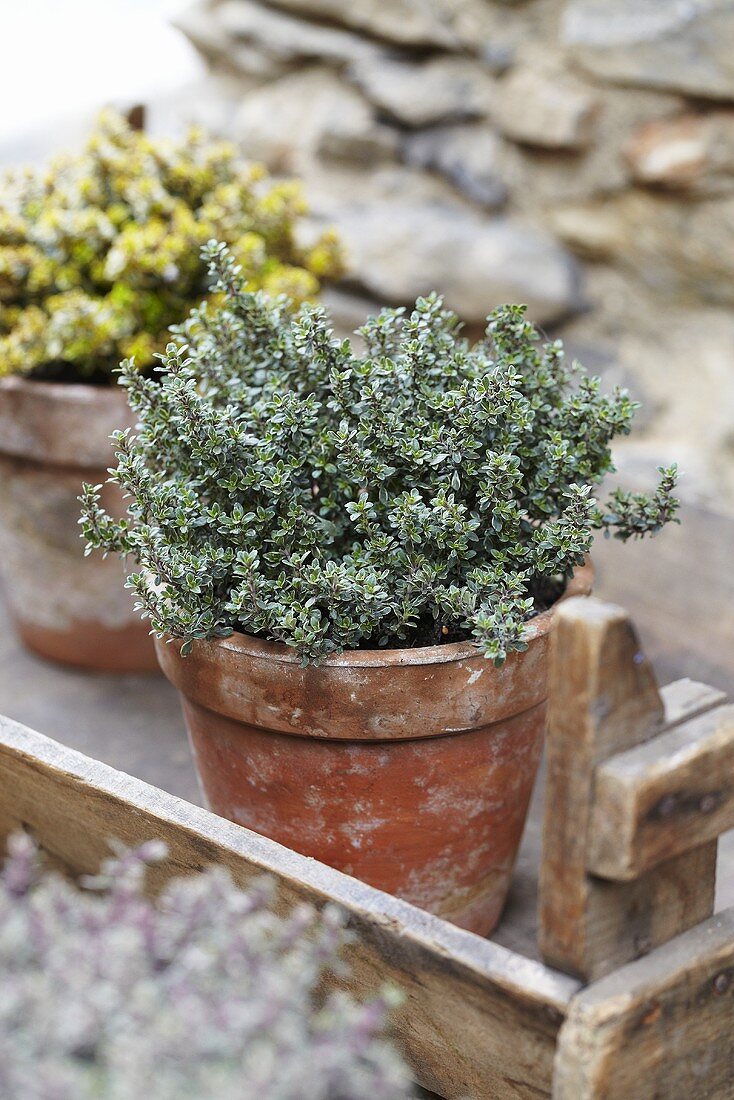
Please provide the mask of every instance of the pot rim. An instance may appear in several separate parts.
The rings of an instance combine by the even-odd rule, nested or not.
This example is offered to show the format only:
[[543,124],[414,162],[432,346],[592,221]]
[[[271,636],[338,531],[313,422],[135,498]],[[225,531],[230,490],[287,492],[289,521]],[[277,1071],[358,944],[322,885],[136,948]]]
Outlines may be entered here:
[[[319,664],[319,668],[339,667],[362,668],[447,664],[481,656],[478,647],[469,640],[439,645],[386,649],[352,649],[326,658]],[[215,648],[252,659],[300,666],[300,659],[293,649],[282,643],[267,640],[236,631],[228,638],[196,640],[195,645]],[[561,602],[573,597],[590,595],[595,574],[593,564],[588,554],[583,565],[575,569],[563,593],[549,608],[528,620],[528,642],[548,633],[552,624],[555,609]],[[171,644],[180,649],[180,639],[156,638],[156,646],[163,648]]]
[[16,375],[0,379],[0,457],[42,466],[85,472],[84,480],[104,481],[115,457],[109,438],[114,430],[131,426],[134,422],[125,391],[120,385],[98,386],[83,382],[66,382],[39,380]]
[[31,375],[13,374],[0,378],[0,390],[18,390],[29,393],[37,393],[39,397],[43,395],[71,404],[89,404],[94,397],[106,402],[113,398],[117,403],[127,404],[125,390],[114,381],[109,385],[94,385],[90,383],[55,381],[35,378]]

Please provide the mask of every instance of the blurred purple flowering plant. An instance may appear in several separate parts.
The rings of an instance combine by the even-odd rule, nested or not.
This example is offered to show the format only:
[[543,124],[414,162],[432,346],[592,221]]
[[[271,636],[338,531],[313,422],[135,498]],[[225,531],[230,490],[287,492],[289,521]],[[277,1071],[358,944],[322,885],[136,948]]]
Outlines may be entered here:
[[168,883],[154,905],[142,891],[147,865],[165,855],[165,847],[155,841],[106,862],[99,877],[84,881],[79,888],[56,874],[41,872],[35,845],[25,834],[11,836],[9,854],[0,879],[0,1096],[11,1100],[138,1100],[145,1096],[163,1100],[398,1100],[412,1095],[409,1070],[383,1033],[391,994],[360,1006],[343,991],[324,996],[318,991],[326,974],[344,971],[339,957],[348,937],[337,909],[302,906],[283,919],[271,911],[273,883],[261,878],[245,892],[236,888],[227,873],[217,869]]

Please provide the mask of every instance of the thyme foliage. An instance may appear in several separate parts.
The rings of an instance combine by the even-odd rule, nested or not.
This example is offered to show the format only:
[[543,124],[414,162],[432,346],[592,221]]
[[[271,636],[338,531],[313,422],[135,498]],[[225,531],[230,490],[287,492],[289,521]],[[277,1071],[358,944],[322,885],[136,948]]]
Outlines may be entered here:
[[225,246],[211,242],[206,251],[216,296],[177,330],[183,343],[168,345],[159,382],[123,363],[121,381],[139,418],[138,434],[117,434],[118,465],[111,477],[132,497],[127,521],[117,522],[100,508],[97,486],[84,488],[82,524],[89,546],[134,556],[141,568],[128,579],[155,631],[191,641],[240,631],[293,645],[306,662],[359,646],[412,645],[471,637],[495,663],[525,646],[525,621],[551,603],[590,548],[595,530],[603,528],[623,539],[656,531],[675,514],[675,468],[661,469],[661,482],[652,496],[616,494],[604,510],[597,505],[592,489],[613,467],[609,441],[629,431],[635,407],[625,390],[603,395],[599,382],[565,359],[561,342],[542,343],[519,305],[500,308],[489,317],[485,337],[473,346],[461,337],[459,321],[435,294],[418,300],[413,311],[385,309],[360,330],[364,353],[334,338],[323,310],[306,305],[293,317],[284,302],[247,292],[239,268]]

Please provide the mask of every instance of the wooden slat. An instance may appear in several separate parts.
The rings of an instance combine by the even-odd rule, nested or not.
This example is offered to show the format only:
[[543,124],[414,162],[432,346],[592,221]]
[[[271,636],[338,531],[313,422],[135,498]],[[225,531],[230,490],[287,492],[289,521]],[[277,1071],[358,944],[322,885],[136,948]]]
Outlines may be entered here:
[[[551,654],[544,845],[540,879],[540,948],[546,962],[586,980],[593,980],[634,959],[711,915],[715,884],[716,843],[708,843],[678,858],[664,862],[634,883],[609,883],[588,873],[587,852],[595,769],[612,755],[648,741],[664,727],[664,707],[651,669],[624,610],[593,599],[573,600],[559,608],[552,640]],[[681,689],[668,697],[671,716],[680,716],[706,704],[699,691]]]
[[575,998],[560,1034],[552,1100],[731,1100],[734,1095],[734,909],[729,909],[653,952],[590,986]]
[[664,707],[664,727],[668,729],[706,713],[727,701],[726,692],[685,677],[661,687],[660,692]]
[[287,848],[64,747],[9,720],[0,718],[0,836],[22,825],[29,826],[45,850],[75,873],[94,872],[108,852],[107,838],[114,837],[131,846],[155,836],[168,844],[170,856],[155,872],[158,884],[169,875],[195,872],[214,862],[229,869],[237,882],[243,885],[266,870],[277,879],[279,909],[305,901],[320,905],[330,900],[346,911],[357,938],[348,955],[352,970],[349,986],[358,996],[369,996],[387,982],[402,990],[405,1000],[396,1013],[394,1027],[421,1084],[447,1098],[519,1100],[549,1096],[556,1037],[568,1005],[580,983],[453,926]]
[[587,852],[587,867],[596,874],[617,881],[631,880],[667,859],[714,839],[734,825],[734,706],[723,706],[688,722],[635,749],[612,757],[597,769]]
[[[539,958],[538,931],[538,870],[541,862],[543,818],[542,811],[546,772],[542,768],[528,819],[518,860],[514,870],[510,895],[501,923],[492,938],[512,950],[531,958]],[[666,726],[684,721],[726,701],[725,693],[685,678],[663,686],[660,691],[664,706]],[[727,864],[722,862],[721,843],[718,847],[719,868],[716,882],[717,888],[726,891]],[[639,941],[644,940],[648,933],[644,927],[645,919],[638,911],[635,915],[636,926],[633,935]],[[730,900],[724,891],[720,908],[734,903],[734,895]],[[734,889],[734,869],[731,882]]]

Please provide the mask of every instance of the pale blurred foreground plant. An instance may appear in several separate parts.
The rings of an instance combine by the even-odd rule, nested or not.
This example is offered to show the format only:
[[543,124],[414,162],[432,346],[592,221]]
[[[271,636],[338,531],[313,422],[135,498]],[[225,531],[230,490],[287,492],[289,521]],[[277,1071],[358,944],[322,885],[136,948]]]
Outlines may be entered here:
[[318,992],[323,977],[342,968],[339,956],[348,938],[337,910],[328,907],[321,914],[304,905],[283,919],[271,912],[272,883],[262,878],[244,892],[235,888],[226,872],[215,870],[172,881],[153,903],[141,892],[147,864],[165,854],[164,846],[154,841],[105,864],[99,877],[76,887],[56,874],[40,873],[35,845],[24,833],[10,838],[9,855],[0,880],[0,1096],[9,1100],[246,1100],[396,1100],[413,1095],[408,1070],[383,1034],[391,994],[360,1006],[342,991],[325,997]]
[[121,381],[140,420],[138,434],[117,433],[118,466],[112,477],[132,499],[127,520],[117,521],[100,508],[98,487],[85,487],[82,523],[89,546],[132,555],[143,568],[128,580],[155,632],[185,639],[184,654],[194,639],[224,637],[236,630],[293,645],[305,662],[361,646],[423,645],[472,637],[496,663],[526,646],[525,621],[554,602],[589,549],[596,529],[612,530],[623,539],[656,531],[676,514],[675,467],[665,469],[653,495],[614,494],[606,510],[599,508],[591,490],[613,467],[609,442],[628,431],[636,407],[624,390],[602,395],[599,382],[565,360],[561,342],[542,343],[520,306],[507,306],[491,314],[484,339],[473,345],[461,337],[458,319],[435,294],[417,301],[413,313],[386,309],[360,329],[365,355],[333,337],[322,309],[305,306],[295,318],[261,294],[249,294],[243,274],[226,248],[212,241],[207,251],[218,302],[195,313],[180,330],[188,344],[167,347],[162,382],[141,377],[131,363],[123,364]]

